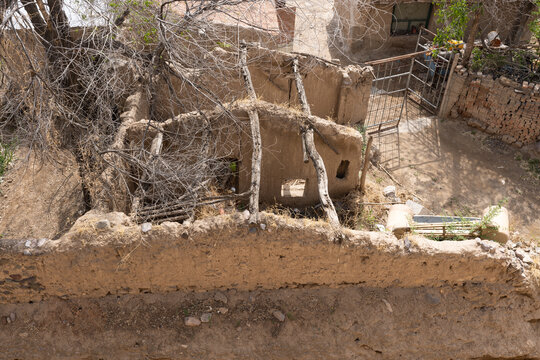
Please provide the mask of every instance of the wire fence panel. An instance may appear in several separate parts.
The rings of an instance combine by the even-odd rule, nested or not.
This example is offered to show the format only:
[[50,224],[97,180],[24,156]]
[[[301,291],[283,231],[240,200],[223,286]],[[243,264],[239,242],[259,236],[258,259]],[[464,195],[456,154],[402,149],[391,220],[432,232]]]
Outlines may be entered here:
[[442,49],[433,53],[433,33],[425,29],[420,29],[415,52],[408,54],[380,60],[372,61],[368,63],[373,69],[374,78],[372,84],[368,109],[365,125],[366,131],[371,134],[395,128],[399,125],[407,99],[410,98],[433,113],[437,112],[445,93],[455,54],[451,51]]
[[374,79],[372,84],[368,109],[365,125],[366,131],[370,133],[384,131],[384,130],[398,126],[405,102],[407,91],[407,83],[410,71],[410,61],[401,59],[394,60],[389,58],[388,61],[375,63],[371,65],[373,67]]

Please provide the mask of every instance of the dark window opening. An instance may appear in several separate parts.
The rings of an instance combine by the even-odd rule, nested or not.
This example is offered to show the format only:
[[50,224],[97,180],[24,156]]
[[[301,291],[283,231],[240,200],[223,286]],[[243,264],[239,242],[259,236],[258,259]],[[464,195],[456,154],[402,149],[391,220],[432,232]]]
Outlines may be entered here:
[[342,179],[346,178],[348,172],[348,168],[350,163],[348,160],[342,160],[337,170],[336,177],[340,179]]
[[392,17],[391,31],[391,35],[401,35],[418,34],[421,27],[428,28],[433,7],[432,3],[400,3],[395,5],[394,5]]

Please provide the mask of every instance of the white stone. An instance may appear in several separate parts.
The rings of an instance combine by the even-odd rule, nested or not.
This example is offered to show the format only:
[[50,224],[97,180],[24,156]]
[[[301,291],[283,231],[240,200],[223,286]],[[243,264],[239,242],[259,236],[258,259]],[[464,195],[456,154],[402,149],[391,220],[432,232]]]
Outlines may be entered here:
[[249,210],[244,210],[242,213],[243,218],[246,220],[248,220],[250,216],[250,214]]
[[385,197],[391,197],[395,196],[396,192],[396,187],[392,185],[388,186],[383,189],[383,193]]
[[226,314],[228,312],[228,308],[223,307],[219,307],[221,308],[218,308],[218,313],[222,314]]
[[201,325],[201,321],[198,318],[194,317],[186,317],[184,320],[184,324],[187,326],[191,327],[195,327]]
[[264,230],[266,229],[266,224],[262,223],[261,222],[260,227],[263,231]]
[[43,238],[41,239],[39,239],[37,245],[38,247],[42,247],[47,241],[47,239]]
[[141,225],[141,230],[144,234],[145,233],[149,232],[152,228],[152,224],[147,222]]
[[532,264],[533,262],[532,258],[522,249],[516,249],[515,252],[517,257],[527,264]]

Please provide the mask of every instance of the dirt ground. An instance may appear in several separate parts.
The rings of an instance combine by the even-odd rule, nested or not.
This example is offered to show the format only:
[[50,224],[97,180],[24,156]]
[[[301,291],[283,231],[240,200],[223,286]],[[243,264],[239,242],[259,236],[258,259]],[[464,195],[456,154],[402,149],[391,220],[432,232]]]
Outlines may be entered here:
[[[366,287],[282,289],[241,292],[233,290],[223,291],[219,297],[214,293],[181,293],[108,296],[98,299],[53,299],[41,303],[0,305],[0,359],[11,359],[226,359],[481,359],[536,359],[540,352],[538,345],[539,321],[523,319],[524,309],[532,309],[532,300],[524,296],[477,284],[468,283],[440,288],[370,288]],[[194,327],[185,326],[184,319],[189,316],[199,318],[206,313],[211,315],[210,321]],[[6,319],[11,316],[14,320],[8,323]]]
[[16,153],[15,160],[0,184],[0,238],[56,238],[69,229],[76,219],[84,213],[84,202],[78,168],[72,155],[68,152],[49,154],[45,157],[32,152],[25,148],[19,148]]
[[392,173],[401,185],[419,196],[418,202],[435,214],[480,215],[486,207],[503,202],[510,212],[510,230],[514,232],[514,241],[522,239],[540,242],[540,181],[532,175],[527,168],[526,160],[531,155],[510,146],[497,139],[468,126],[463,119],[451,120],[442,120],[422,110],[412,102],[408,102],[406,116],[402,119],[399,128],[376,136],[374,142],[381,152],[381,164]]

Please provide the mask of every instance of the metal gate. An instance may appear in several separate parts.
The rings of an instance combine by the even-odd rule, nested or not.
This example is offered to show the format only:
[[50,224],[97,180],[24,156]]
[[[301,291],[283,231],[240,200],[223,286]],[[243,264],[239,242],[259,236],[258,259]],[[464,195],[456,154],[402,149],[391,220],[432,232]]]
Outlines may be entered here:
[[450,50],[441,49],[434,53],[432,45],[435,34],[426,29],[421,28],[418,37],[415,52],[409,54],[373,61],[365,63],[373,68],[373,79],[365,126],[367,132],[371,134],[394,128],[398,126],[403,115],[406,102],[409,98],[418,103],[432,113],[436,113],[444,96],[448,79],[458,61],[458,56]]

